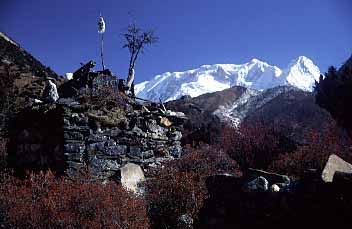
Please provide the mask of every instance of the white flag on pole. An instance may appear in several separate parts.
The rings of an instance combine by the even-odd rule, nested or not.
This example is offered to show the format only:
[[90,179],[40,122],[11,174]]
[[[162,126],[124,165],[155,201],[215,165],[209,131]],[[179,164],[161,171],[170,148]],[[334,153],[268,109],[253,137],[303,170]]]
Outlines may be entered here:
[[98,33],[104,33],[105,31],[105,22],[102,16],[100,16],[98,24]]

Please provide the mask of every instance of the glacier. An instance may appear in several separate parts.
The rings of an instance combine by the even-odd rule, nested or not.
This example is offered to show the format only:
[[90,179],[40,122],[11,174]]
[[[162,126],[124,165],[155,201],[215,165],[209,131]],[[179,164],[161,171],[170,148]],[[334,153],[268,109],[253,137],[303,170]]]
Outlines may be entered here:
[[222,64],[204,65],[198,68],[182,72],[168,72],[155,76],[151,80],[140,83],[135,86],[135,92],[138,97],[154,101],[159,101],[159,99],[166,102],[177,99],[185,95],[189,95],[192,97],[196,97],[202,94],[220,91],[235,86],[242,86],[251,89],[260,91],[280,86],[286,85],[295,87],[305,91],[312,91],[314,86],[315,82],[319,80],[320,72],[319,68],[314,64],[312,60],[304,56],[301,56],[291,61],[285,69],[281,70],[279,67],[270,65],[265,62],[255,58],[244,64]]

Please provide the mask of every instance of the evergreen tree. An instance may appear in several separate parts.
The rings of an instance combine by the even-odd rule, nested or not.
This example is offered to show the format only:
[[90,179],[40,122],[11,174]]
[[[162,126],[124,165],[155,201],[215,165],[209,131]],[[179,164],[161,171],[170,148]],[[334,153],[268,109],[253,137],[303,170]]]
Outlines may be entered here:
[[348,129],[350,134],[352,135],[352,107],[350,102],[352,101],[352,55],[338,71],[334,66],[329,67],[327,74],[325,72],[325,77],[321,76],[319,82],[316,82],[316,88],[315,86],[316,96],[316,103],[323,108],[329,111],[338,124]]

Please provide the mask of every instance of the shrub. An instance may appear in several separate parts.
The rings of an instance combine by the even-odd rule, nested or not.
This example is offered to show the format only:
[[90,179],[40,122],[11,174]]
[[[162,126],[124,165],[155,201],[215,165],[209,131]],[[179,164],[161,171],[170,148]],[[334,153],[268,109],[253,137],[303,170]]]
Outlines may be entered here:
[[325,128],[320,130],[310,130],[310,132],[303,134],[302,144],[295,143],[283,135],[284,131],[278,127],[270,126],[266,126],[258,122],[256,125],[248,126],[241,126],[238,130],[228,127],[224,128],[222,134],[222,142],[221,147],[235,160],[241,165],[242,170],[252,167],[267,170],[273,172],[285,174],[299,178],[304,172],[310,169],[322,170],[328,158],[332,154],[336,154],[348,161],[352,161],[352,156],[350,147],[351,143],[347,135],[344,136],[333,122]]
[[352,154],[350,146],[349,148],[350,143],[346,140],[342,140],[337,133],[331,127],[324,136],[319,135],[317,131],[310,132],[306,138],[309,139],[310,144],[304,145],[299,146],[295,151],[291,153],[287,153],[279,155],[277,159],[273,161],[269,167],[269,170],[273,171],[292,175],[298,177],[303,174],[305,170],[311,169],[315,169],[321,171],[325,165],[326,162],[331,154],[335,154],[350,162],[352,161]]
[[232,158],[240,164],[241,168],[246,169],[250,167],[254,168],[265,169],[271,164],[271,162],[281,154],[288,152],[292,152],[296,147],[293,142],[281,134],[279,129],[277,127],[267,126],[261,123],[256,123],[255,125],[249,126],[241,126],[239,130],[229,127],[225,127],[222,132],[221,142],[221,146],[224,151],[229,154],[231,158]]
[[208,176],[219,173],[227,173],[234,174],[238,176],[243,175],[238,167],[237,163],[230,158],[224,153],[218,149],[209,147],[203,147],[197,150],[193,149],[188,149],[188,153],[184,157],[179,160],[172,161],[164,165],[165,167],[154,174],[154,178],[150,179],[147,183],[147,197],[149,205],[149,213],[151,221],[153,227],[160,228],[177,228],[177,221],[180,216],[186,214],[196,218],[199,211],[203,205],[203,201],[207,196],[207,192],[205,184],[205,180]]
[[90,181],[88,176],[77,177],[73,179],[61,178],[57,178],[50,172],[44,173],[43,172],[36,174],[30,174],[26,180],[20,180],[8,175],[2,175],[1,179],[0,194],[0,217],[2,212],[6,222],[5,226],[19,228],[110,228],[148,228],[148,222],[144,200],[127,192],[120,186],[115,183],[110,183],[104,184]]

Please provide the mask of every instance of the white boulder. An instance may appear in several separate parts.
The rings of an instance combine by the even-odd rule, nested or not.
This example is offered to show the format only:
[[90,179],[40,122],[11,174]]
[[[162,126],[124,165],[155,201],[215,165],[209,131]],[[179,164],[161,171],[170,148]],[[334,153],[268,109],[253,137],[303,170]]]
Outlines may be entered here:
[[129,191],[131,191],[137,194],[142,192],[140,188],[139,189],[139,184],[144,181],[145,181],[145,177],[143,172],[140,166],[132,163],[127,163],[127,164],[120,168],[121,183],[124,188]]

